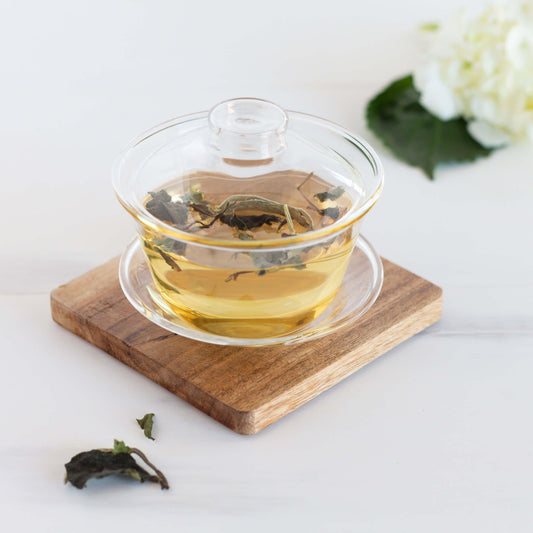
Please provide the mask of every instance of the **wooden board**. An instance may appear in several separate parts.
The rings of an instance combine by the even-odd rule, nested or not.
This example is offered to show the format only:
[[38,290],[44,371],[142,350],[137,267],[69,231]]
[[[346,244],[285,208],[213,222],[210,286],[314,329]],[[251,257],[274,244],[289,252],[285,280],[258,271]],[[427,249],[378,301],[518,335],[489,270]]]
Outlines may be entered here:
[[337,383],[376,358],[438,320],[442,312],[442,290],[435,285],[384,259],[384,284],[381,294],[371,309],[355,323],[329,336],[309,342],[291,346],[237,347],[205,344],[173,334],[152,323],[133,308],[123,295],[118,279],[118,257],[53,291],[51,295],[52,316],[56,322],[105,351],[238,433],[254,434]]

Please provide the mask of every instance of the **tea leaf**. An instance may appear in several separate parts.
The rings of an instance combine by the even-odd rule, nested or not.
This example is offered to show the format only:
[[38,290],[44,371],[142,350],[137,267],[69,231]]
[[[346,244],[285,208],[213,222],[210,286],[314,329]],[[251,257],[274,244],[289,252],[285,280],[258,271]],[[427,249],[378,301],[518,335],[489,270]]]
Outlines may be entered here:
[[145,206],[148,212],[157,218],[164,220],[168,217],[168,214],[165,205],[166,203],[171,201],[171,198],[166,191],[163,189],[157,192],[149,192],[152,199],[147,202]]
[[182,270],[181,268],[173,258],[168,254],[162,250],[156,247],[153,247],[154,251],[155,251],[160,254],[163,259],[171,268],[177,272],[181,272]]
[[332,220],[336,220],[339,218],[340,214],[340,208],[338,207],[330,207],[323,209],[320,211],[322,215],[331,218]]
[[345,189],[340,186],[336,186],[338,187],[333,188],[328,191],[322,192],[314,195],[320,202],[324,202],[327,200],[336,200],[345,193]]
[[[83,489],[90,479],[99,479],[113,475],[132,478],[142,482],[148,481],[160,484],[162,489],[168,489],[169,485],[164,474],[149,461],[143,452],[136,448],[130,448],[122,441],[114,440],[114,449],[98,449],[82,452],[72,457],[70,461],[65,465],[66,473],[64,483],[69,482],[78,489]],[[148,466],[154,470],[155,476],[137,464],[131,454],[137,454]]]
[[187,221],[188,217],[188,209],[186,205],[180,202],[172,202],[171,196],[162,188],[159,192],[149,192],[152,199],[145,204],[147,211],[158,219],[175,224],[179,228],[183,228]]
[[113,454],[124,453],[131,454],[132,450],[131,448],[126,445],[125,445],[124,441],[119,441],[116,439],[114,439],[114,447],[112,451]]
[[[145,205],[146,209],[154,216],[164,221],[172,223],[180,229],[192,231],[209,228],[217,221],[235,228],[241,231],[246,231],[266,225],[270,226],[274,223],[280,224],[277,231],[287,222],[292,234],[296,233],[293,224],[293,220],[308,230],[313,230],[313,220],[305,209],[284,204],[257,195],[233,195],[214,208],[210,206],[203,192],[198,190],[192,190],[180,196],[177,202],[173,202],[171,196],[163,189],[157,192],[150,192],[151,199]],[[200,215],[201,221],[195,220],[187,225],[190,209]],[[254,211],[263,212],[257,215],[244,214],[240,215],[238,211]],[[204,220],[211,218],[210,222],[204,222]]]
[[156,192],[149,192],[149,193],[152,198],[152,200],[148,203],[152,202],[159,203],[167,203],[172,201],[172,197],[169,195],[165,189],[162,189]]
[[164,251],[172,253],[179,255],[183,255],[186,249],[186,243],[172,238],[153,238],[153,244]]
[[270,226],[274,223],[278,223],[282,221],[280,217],[271,214],[251,215],[236,215],[234,212],[230,214],[221,214],[219,217],[220,222],[242,231],[246,231],[266,225]]
[[185,203],[191,203],[196,204],[209,203],[205,200],[205,196],[203,192],[198,190],[190,190],[190,191],[180,196],[180,200]]
[[144,431],[144,435],[151,440],[156,440],[152,437],[153,421],[154,413],[149,413],[144,415],[141,419],[136,419],[139,425]]
[[413,79],[410,75],[394,82],[367,104],[366,115],[368,126],[398,158],[413,166],[421,168],[429,178],[433,180],[435,168],[443,163],[472,161],[490,154],[492,150],[483,147],[470,136],[467,130],[467,122],[461,118],[443,121],[428,112],[419,102],[420,95],[413,85]]
[[[280,203],[260,196],[252,195],[235,195],[230,197],[217,207],[218,214],[224,213],[228,210],[234,212],[240,210],[257,210],[276,215],[285,216],[285,204]],[[308,213],[304,209],[287,205],[291,218],[303,227],[312,230],[314,229],[312,219]]]
[[237,271],[229,275],[225,280],[226,282],[233,281],[237,281],[238,277],[244,274],[251,274],[255,273],[259,276],[263,276],[268,273],[277,272],[281,270],[292,268],[299,270],[305,269],[306,265],[303,262],[300,254],[292,252],[282,251],[275,252],[255,253],[250,253],[251,259],[258,270],[249,270]]
[[141,482],[149,481],[150,482],[159,483],[158,477],[151,474],[137,464],[131,455],[127,453],[114,453],[109,451],[97,450],[93,450],[76,454],[65,466],[66,470],[65,483],[69,482],[79,489],[83,489],[91,478],[98,479],[113,475],[128,477],[135,479]]

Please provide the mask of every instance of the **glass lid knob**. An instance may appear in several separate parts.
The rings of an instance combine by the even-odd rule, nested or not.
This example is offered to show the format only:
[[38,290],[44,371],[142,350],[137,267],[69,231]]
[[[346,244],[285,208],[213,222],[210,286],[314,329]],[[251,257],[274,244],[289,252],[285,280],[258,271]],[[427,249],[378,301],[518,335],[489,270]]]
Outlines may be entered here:
[[249,98],[239,98],[225,101],[216,105],[210,112],[208,118],[213,137],[213,144],[221,152],[221,156],[226,160],[245,161],[271,159],[286,147],[285,136],[288,119],[287,115],[279,106],[264,100]]

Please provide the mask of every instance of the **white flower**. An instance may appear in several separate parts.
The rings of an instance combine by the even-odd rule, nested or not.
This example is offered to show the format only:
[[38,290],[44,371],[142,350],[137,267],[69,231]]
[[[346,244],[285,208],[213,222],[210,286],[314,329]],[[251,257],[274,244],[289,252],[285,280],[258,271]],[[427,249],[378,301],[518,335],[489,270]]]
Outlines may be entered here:
[[444,121],[463,115],[469,121],[468,132],[484,146],[494,147],[525,139],[533,140],[533,0],[517,4],[491,5],[477,19],[469,20],[464,11],[441,27],[437,33],[426,62],[414,72],[414,82],[421,95],[421,102],[424,107]]

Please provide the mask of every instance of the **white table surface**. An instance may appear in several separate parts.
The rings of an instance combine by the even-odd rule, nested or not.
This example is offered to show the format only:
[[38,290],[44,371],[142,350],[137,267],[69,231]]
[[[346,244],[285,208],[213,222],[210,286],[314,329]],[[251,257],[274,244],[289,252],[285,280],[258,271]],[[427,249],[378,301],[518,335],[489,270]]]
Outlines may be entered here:
[[[0,0],[0,223],[0,349],[4,366],[1,374],[0,513],[3,532],[173,531],[532,532],[533,454],[532,406],[533,396],[533,147],[511,147],[475,164],[439,170],[435,183],[392,157],[366,130],[363,118],[364,103],[387,82],[411,70],[421,56],[416,25],[451,13],[461,3],[457,0],[294,2],[197,2],[157,1],[19,2]],[[237,435],[114,359],[51,322],[48,291],[121,252],[134,233],[132,222],[116,201],[110,186],[110,167],[115,156],[132,136],[170,117],[210,107],[219,100],[242,95],[264,97],[290,108],[325,116],[370,139],[383,158],[387,176],[384,196],[368,219],[363,231],[382,255],[444,287],[445,298],[443,320],[252,438]],[[142,448],[169,477],[172,490],[109,479],[91,483],[83,492],[62,484],[63,464],[78,451],[110,445],[115,437]],[[153,410],[156,414],[155,443],[145,439],[133,419]]]

